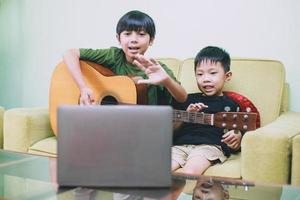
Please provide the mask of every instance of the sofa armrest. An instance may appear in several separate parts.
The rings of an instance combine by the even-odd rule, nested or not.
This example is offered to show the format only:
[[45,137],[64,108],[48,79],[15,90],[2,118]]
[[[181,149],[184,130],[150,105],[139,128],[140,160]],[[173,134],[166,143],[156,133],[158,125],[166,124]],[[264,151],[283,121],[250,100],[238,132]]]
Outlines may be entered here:
[[39,141],[48,137],[54,136],[50,124],[49,117],[48,108],[16,108],[8,110],[4,113],[4,149],[15,151],[23,152],[27,152],[29,147],[33,144]]
[[292,149],[292,157],[291,180],[291,184],[299,187],[300,185],[300,134],[293,138]]
[[247,132],[243,138],[242,142],[241,161],[241,172],[243,179],[250,180],[254,180],[258,182],[269,183],[287,184],[289,182],[291,155],[291,141],[294,136],[300,133],[300,113],[294,112],[286,112],[279,116],[276,120],[265,126],[254,131]]

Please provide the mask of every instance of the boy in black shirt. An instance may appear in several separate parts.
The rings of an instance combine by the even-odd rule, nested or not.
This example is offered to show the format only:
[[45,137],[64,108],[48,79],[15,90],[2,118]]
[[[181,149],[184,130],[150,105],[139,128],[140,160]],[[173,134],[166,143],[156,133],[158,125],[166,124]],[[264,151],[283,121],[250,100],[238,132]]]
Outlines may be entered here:
[[[187,123],[183,123],[175,132],[172,150],[172,171],[176,171],[193,174],[203,174],[207,168],[216,163],[222,163],[229,157],[231,152],[239,151],[240,147],[242,135],[238,130],[231,130],[227,132],[224,129],[206,125]],[[175,106],[175,108],[191,112],[200,111],[206,113],[214,113],[228,111],[235,112],[239,110],[239,105],[222,93],[225,82],[230,80],[232,73],[230,70],[230,56],[226,51],[217,47],[210,46],[201,50],[197,55],[195,59],[195,74],[200,93],[189,94],[186,102]]]

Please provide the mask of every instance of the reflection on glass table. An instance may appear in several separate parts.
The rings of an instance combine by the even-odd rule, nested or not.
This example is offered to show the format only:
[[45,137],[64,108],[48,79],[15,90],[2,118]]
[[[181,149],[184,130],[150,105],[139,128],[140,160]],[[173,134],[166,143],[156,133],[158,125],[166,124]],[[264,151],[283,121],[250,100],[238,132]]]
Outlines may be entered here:
[[196,176],[184,174],[173,174],[172,183],[172,187],[168,188],[94,188],[76,187],[66,188],[58,187],[56,181],[56,159],[52,158],[12,152],[0,150],[0,199],[9,199],[52,200],[67,200],[71,199],[78,200],[91,200],[102,199],[117,200],[126,199],[124,200],[153,199],[169,200],[178,199],[182,200],[199,199],[232,199],[269,200],[300,200],[300,188],[287,185],[264,185],[243,180],[218,177]]

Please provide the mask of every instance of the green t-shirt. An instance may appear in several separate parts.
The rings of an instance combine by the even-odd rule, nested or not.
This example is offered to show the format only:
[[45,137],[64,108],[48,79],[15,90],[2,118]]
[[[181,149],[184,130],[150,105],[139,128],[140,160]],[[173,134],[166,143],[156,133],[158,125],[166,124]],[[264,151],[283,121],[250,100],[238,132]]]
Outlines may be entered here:
[[[97,50],[81,48],[80,51],[80,59],[89,61],[94,62],[108,68],[112,71],[117,75],[127,75],[140,76],[146,79],[148,78],[146,74],[134,65],[127,62],[125,55],[122,49],[116,47],[112,47],[107,49],[95,49]],[[166,88],[161,85],[148,85],[147,89],[148,95],[148,104],[152,105],[156,105],[171,104],[172,100],[172,96],[171,95]],[[171,78],[177,81],[172,71],[164,64],[160,62],[160,64],[168,74]]]

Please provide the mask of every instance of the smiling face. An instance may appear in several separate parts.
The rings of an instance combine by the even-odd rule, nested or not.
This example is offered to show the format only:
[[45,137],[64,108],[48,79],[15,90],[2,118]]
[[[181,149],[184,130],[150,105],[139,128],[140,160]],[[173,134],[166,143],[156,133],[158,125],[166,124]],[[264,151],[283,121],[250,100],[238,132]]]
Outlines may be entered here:
[[207,59],[206,59],[197,65],[195,72],[198,87],[204,95],[209,96],[221,96],[223,95],[222,90],[224,86],[225,82],[230,80],[232,74],[230,71],[226,72],[225,71],[221,63],[219,62],[213,62]]
[[144,31],[142,30],[138,31],[124,31],[119,34],[121,35],[117,35],[117,38],[125,54],[126,58],[126,60],[130,63],[132,63],[136,54],[144,54],[148,48],[152,43],[154,39],[155,38],[150,38],[150,35]]
[[220,183],[211,183],[208,181],[198,179],[196,186],[193,191],[193,195],[192,199],[195,200],[225,200],[229,199],[229,193],[227,189],[226,191]]

